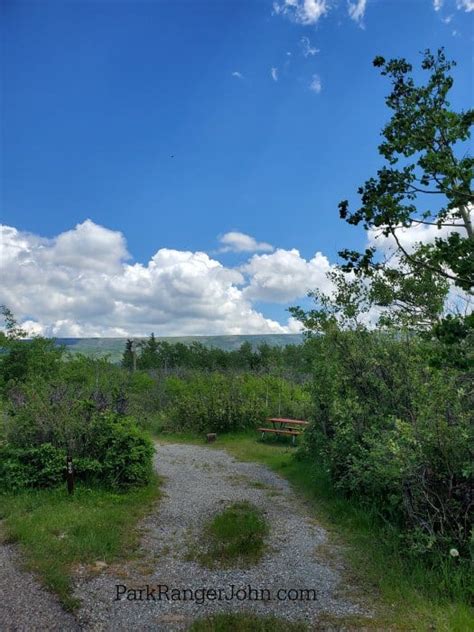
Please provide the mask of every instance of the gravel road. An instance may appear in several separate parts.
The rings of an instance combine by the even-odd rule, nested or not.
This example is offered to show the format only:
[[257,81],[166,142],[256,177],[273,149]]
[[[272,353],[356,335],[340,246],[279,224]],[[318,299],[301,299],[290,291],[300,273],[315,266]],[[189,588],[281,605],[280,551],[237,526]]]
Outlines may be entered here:
[[[225,452],[205,447],[166,444],[157,446],[155,461],[156,470],[164,480],[164,495],[155,511],[142,523],[143,533],[140,557],[126,564],[107,567],[91,578],[89,573],[77,573],[75,594],[83,601],[77,617],[81,629],[88,631],[150,630],[171,632],[185,629],[193,619],[219,612],[244,611],[304,621],[313,629],[329,616],[334,618],[355,615],[369,616],[363,595],[357,596],[343,579],[344,561],[340,551],[328,542],[326,533],[310,515],[303,502],[294,496],[288,483],[262,465],[237,461]],[[234,501],[246,500],[256,505],[263,511],[270,526],[267,552],[258,564],[248,568],[208,569],[189,559],[188,553],[202,542],[202,525],[211,516]],[[329,625],[318,629],[340,629]]]
[[71,615],[63,611],[56,598],[40,586],[35,577],[22,569],[20,555],[15,547],[3,544],[0,548],[0,631],[5,632],[73,632],[81,630],[79,626]]

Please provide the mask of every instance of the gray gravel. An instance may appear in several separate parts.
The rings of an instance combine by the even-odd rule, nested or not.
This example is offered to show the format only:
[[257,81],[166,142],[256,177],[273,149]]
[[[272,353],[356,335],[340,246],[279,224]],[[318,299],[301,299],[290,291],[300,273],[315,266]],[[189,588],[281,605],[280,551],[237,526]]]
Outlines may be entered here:
[[71,615],[63,611],[56,598],[44,589],[41,586],[35,577],[21,568],[21,558],[16,548],[10,545],[0,545],[0,631],[5,632],[16,632],[57,631],[65,632],[81,630]]
[[[326,533],[311,517],[303,502],[294,496],[287,482],[260,464],[239,462],[223,451],[196,445],[158,445],[155,460],[157,473],[164,478],[164,495],[156,511],[144,521],[141,554],[134,562],[106,568],[91,578],[86,569],[79,569],[75,593],[84,603],[77,616],[81,629],[89,631],[153,630],[171,632],[185,629],[194,618],[222,612],[245,611],[303,621],[314,627],[327,616],[342,617],[360,614],[370,616],[362,595],[357,596],[343,579],[344,564],[342,555],[336,546],[328,542]],[[240,500],[247,500],[261,508],[270,524],[268,548],[262,560],[251,568],[208,569],[187,558],[188,552],[202,541],[202,525],[211,516],[229,504]],[[272,600],[265,600],[247,599],[224,599],[231,594],[231,584],[237,589],[244,588],[248,597],[250,588],[258,590],[269,589]],[[277,590],[314,590],[315,600],[277,600]],[[190,598],[191,592],[203,589],[216,589],[204,603],[197,603],[201,593],[193,592],[195,599]],[[169,601],[164,596],[159,600],[157,585],[168,586]],[[117,585],[126,586],[127,591],[116,601]],[[181,600],[172,602],[172,588],[180,591]],[[156,592],[147,600],[147,585]],[[220,588],[222,600],[213,600]],[[317,629],[335,629],[328,625]]]

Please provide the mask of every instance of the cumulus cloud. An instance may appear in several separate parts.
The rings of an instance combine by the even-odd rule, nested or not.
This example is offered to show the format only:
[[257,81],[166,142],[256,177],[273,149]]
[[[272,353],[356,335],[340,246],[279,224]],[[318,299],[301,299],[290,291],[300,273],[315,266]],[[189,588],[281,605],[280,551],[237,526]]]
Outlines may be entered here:
[[326,293],[331,293],[332,284],[325,275],[331,270],[331,265],[326,256],[319,252],[310,260],[304,260],[297,249],[288,250],[277,249],[273,254],[254,255],[247,264],[241,267],[242,272],[249,276],[249,283],[243,290],[243,294],[247,299],[279,303],[286,303],[306,295],[309,291],[317,288]]
[[[6,304],[31,333],[65,337],[74,337],[146,335],[153,331],[160,335],[234,334],[251,333],[284,333],[298,331],[299,325],[290,318],[285,325],[268,318],[255,308],[252,302],[257,295],[284,297],[304,296],[307,288],[319,282],[320,276],[307,274],[316,265],[300,258],[296,251],[280,251],[274,262],[282,275],[279,293],[276,271],[265,270],[265,263],[251,258],[248,270],[228,268],[204,252],[179,251],[162,247],[145,263],[130,263],[125,240],[121,232],[111,231],[88,220],[50,240],[20,231],[13,227],[0,226],[2,283],[0,289],[0,304]],[[239,251],[272,250],[271,246],[241,233],[228,233],[222,239],[226,247]]]
[[273,80],[273,81],[277,82],[278,80],[278,68],[274,67],[272,67],[271,70],[271,76]]
[[248,235],[237,231],[231,231],[221,236],[219,240],[222,245],[220,252],[260,252],[271,251],[274,249],[272,245],[265,242],[257,242],[254,237]]
[[120,265],[121,261],[129,258],[124,237],[120,232],[110,230],[94,223],[89,219],[71,230],[63,233],[58,236],[48,254],[56,265],[63,265],[77,268],[108,272],[116,270]]
[[302,49],[302,53],[304,57],[313,56],[320,51],[316,48],[312,46],[310,41],[308,37],[304,36],[303,36],[300,41],[300,45]]
[[282,15],[286,16],[293,21],[299,24],[306,25],[311,25],[315,24],[327,13],[329,8],[327,0],[283,0],[280,2],[274,2],[273,6],[273,10],[276,15]]
[[358,23],[362,27],[363,20],[365,13],[366,8],[367,0],[356,0],[353,2],[350,0],[348,0],[348,13],[351,19]]
[[317,94],[321,93],[322,87],[322,83],[320,78],[318,74],[313,74],[311,81],[309,85],[309,89]]
[[243,75],[238,71],[234,71],[233,73],[232,71],[232,76],[238,79],[243,79]]
[[[455,226],[446,225],[439,229],[436,225],[420,224],[415,223],[409,228],[400,227],[396,229],[396,236],[401,245],[408,253],[412,252],[421,244],[433,243],[436,238],[446,238],[451,232],[459,232],[464,233],[464,229],[459,219],[453,218],[451,221],[447,220],[446,223],[458,224],[459,228]],[[396,241],[392,235],[386,237],[380,233],[380,230],[371,228],[368,232],[368,246],[373,246],[387,255],[397,249]],[[470,211],[471,217],[473,213],[472,207]]]
[[437,11],[441,10],[442,6],[443,6],[444,0],[433,0],[433,6],[435,11]]

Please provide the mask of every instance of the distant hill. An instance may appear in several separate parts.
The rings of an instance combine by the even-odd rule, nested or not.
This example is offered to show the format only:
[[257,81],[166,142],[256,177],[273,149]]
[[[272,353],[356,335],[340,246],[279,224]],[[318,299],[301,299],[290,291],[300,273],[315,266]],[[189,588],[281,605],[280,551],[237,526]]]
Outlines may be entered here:
[[[163,337],[156,336],[157,340],[162,340],[172,343],[181,342],[188,345],[194,342],[199,342],[207,347],[216,347],[228,351],[238,349],[243,342],[250,342],[254,348],[263,343],[273,346],[284,346],[292,344],[301,344],[303,339],[302,334],[269,334],[265,335],[237,335],[203,336]],[[112,362],[119,362],[125,347],[126,338],[56,338],[57,345],[64,345],[69,352],[80,353],[92,357],[103,357],[108,356]],[[136,340],[143,340],[146,338],[136,338]]]

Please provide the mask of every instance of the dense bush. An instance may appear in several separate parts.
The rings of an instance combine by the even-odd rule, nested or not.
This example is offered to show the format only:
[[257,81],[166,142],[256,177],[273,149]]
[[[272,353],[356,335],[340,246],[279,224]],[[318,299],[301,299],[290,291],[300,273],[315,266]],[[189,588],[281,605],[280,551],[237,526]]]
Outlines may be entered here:
[[30,341],[14,340],[5,341],[0,338],[0,350],[2,354],[0,358],[0,387],[12,382],[22,382],[28,379],[39,379],[55,377],[59,371],[64,352],[63,348],[56,346],[53,340],[37,337]]
[[3,415],[3,430],[4,444],[0,449],[0,488],[43,487],[59,484],[63,479],[67,453],[73,456],[77,479],[117,488],[133,485],[144,485],[150,480],[153,449],[152,441],[138,426],[133,418],[124,415],[122,397],[117,395],[113,387],[110,392],[89,389],[89,384],[63,380],[16,383],[10,387]]
[[137,426],[133,419],[109,413],[104,413],[95,416],[88,439],[87,454],[89,460],[100,464],[100,471],[95,473],[95,477],[107,485],[115,487],[122,487],[132,485],[142,485],[150,481],[152,470],[152,457],[154,451],[152,441]]
[[314,459],[325,459],[336,487],[373,507],[392,524],[397,525],[404,533],[411,550],[428,554],[432,551],[441,550],[445,553],[454,548],[463,556],[468,556],[472,505],[472,440],[474,400],[471,374],[450,367],[436,368],[430,362],[434,349],[433,343],[423,342],[417,338],[371,332],[361,328],[355,331],[343,331],[335,326],[316,339],[320,361],[315,365],[312,388],[316,420],[306,437],[306,452]]
[[0,448],[0,489],[9,490],[14,490],[26,487],[47,487],[55,485],[62,481],[65,471],[66,455],[65,451],[55,447],[48,442],[37,447],[20,448],[9,445]]
[[[151,479],[153,447],[151,440],[139,429],[133,420],[108,413],[96,415],[84,435],[83,450],[72,452],[76,479],[116,488],[146,484]],[[47,487],[57,485],[64,481],[67,449],[43,442],[37,446],[21,447],[9,443],[0,448],[0,489],[7,490],[31,487]]]
[[181,378],[171,377],[166,379],[165,386],[166,406],[164,412],[169,427],[178,430],[183,430],[221,432],[241,430],[261,424],[269,416],[282,416],[306,418],[310,411],[311,405],[309,394],[302,387],[281,378],[273,376],[257,376],[249,374],[193,373]]

